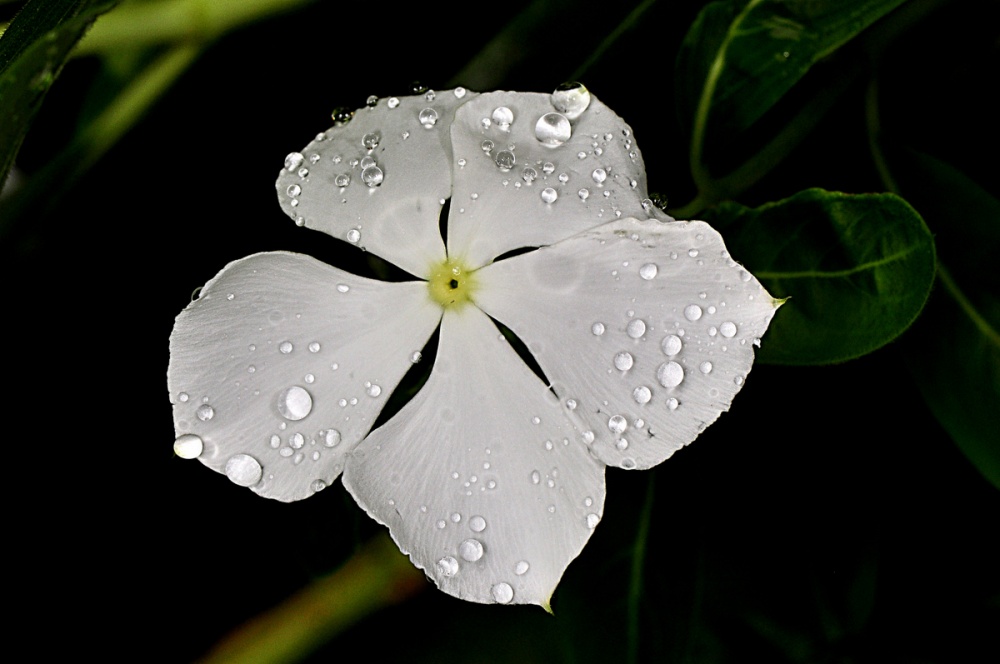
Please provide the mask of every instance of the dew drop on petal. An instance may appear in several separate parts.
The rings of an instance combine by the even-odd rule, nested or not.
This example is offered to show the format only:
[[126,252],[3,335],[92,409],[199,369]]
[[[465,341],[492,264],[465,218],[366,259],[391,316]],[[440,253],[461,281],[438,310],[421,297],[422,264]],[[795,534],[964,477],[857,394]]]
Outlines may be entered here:
[[515,574],[519,576],[524,575],[530,568],[530,564],[526,561],[523,560],[516,563],[514,570]]
[[360,231],[356,229],[350,229],[346,235],[346,239],[350,242],[355,244],[359,242],[361,237]]
[[627,429],[627,421],[622,415],[615,415],[610,418],[608,422],[608,427],[614,434],[621,434]]
[[280,353],[284,354],[288,354],[292,352],[294,348],[291,342],[286,340],[280,343],[278,348]]
[[596,184],[602,184],[606,180],[607,176],[607,172],[602,168],[596,168],[592,173],[592,178]]
[[429,107],[421,110],[418,115],[418,120],[424,128],[429,129],[434,126],[439,118],[439,113],[434,109]]
[[558,113],[547,113],[538,120],[535,127],[535,136],[537,140],[545,145],[553,147],[561,145],[570,139],[571,135],[571,126],[569,121],[565,115]]
[[496,584],[492,587],[491,592],[494,599],[497,603],[506,604],[511,602],[514,594],[511,586],[508,583],[503,582]]
[[326,482],[320,479],[316,479],[311,483],[310,487],[314,493],[324,490],[327,486]]
[[708,361],[703,361],[699,366],[699,370],[704,374],[708,374],[712,371],[713,367],[712,363]]
[[640,319],[634,319],[629,322],[626,328],[626,332],[630,338],[637,339],[641,338],[645,333],[646,329],[646,325],[644,321]]
[[722,323],[719,327],[719,331],[723,337],[730,338],[734,337],[737,331],[737,328],[734,322],[727,321]]
[[672,334],[664,337],[661,342],[661,348],[664,353],[669,356],[677,355],[682,348],[682,341],[679,336]]
[[679,405],[679,401],[673,397],[667,398],[666,405],[670,411],[676,410]]
[[539,471],[535,470],[530,475],[532,483],[536,485],[540,483],[540,475]]
[[297,421],[305,418],[311,411],[313,403],[310,393],[305,389],[299,386],[292,386],[282,391],[278,398],[278,410],[285,419],[292,421]]
[[201,404],[196,411],[196,415],[199,420],[203,421],[207,421],[211,420],[215,416],[215,412],[213,407],[207,404]]
[[589,106],[591,99],[590,93],[583,84],[576,82],[568,82],[560,85],[550,96],[550,100],[554,108],[565,115],[568,119],[573,120],[579,117]]
[[323,432],[322,436],[324,445],[331,448],[337,446],[341,440],[341,435],[339,431],[335,429],[330,429]]
[[297,197],[301,192],[301,188],[298,184],[293,184],[288,186],[286,190],[286,194],[290,197]]
[[551,188],[544,188],[540,194],[542,199],[545,203],[550,204],[554,202],[558,198],[558,194],[555,189]]
[[302,163],[304,158],[302,154],[297,152],[292,152],[285,157],[284,164],[285,168],[290,172],[295,171]]
[[676,362],[671,361],[660,365],[657,370],[657,378],[661,385],[665,387],[676,387],[683,381],[684,373],[682,366]]
[[475,539],[468,539],[459,544],[459,553],[462,558],[469,562],[474,562],[482,558],[484,551],[482,543]]
[[495,109],[492,114],[492,121],[498,125],[501,130],[507,130],[513,121],[514,117],[513,112],[509,108],[501,106]]
[[458,573],[459,569],[459,563],[454,557],[446,556],[437,561],[436,566],[439,573],[445,577],[451,577]]
[[378,132],[372,132],[365,134],[362,138],[362,146],[370,150],[371,150],[377,147],[380,141],[381,137]]
[[639,386],[633,390],[633,397],[636,402],[640,404],[648,403],[651,399],[651,392],[649,388],[645,386]]
[[620,371],[628,371],[633,365],[634,361],[633,357],[629,352],[623,351],[615,355],[614,360],[614,367]]
[[578,195],[581,200],[586,200],[588,199],[590,194],[589,190],[585,188],[581,188],[578,192]]
[[604,334],[605,330],[605,326],[599,322],[595,322],[591,327],[592,333],[596,336],[600,336]]
[[366,393],[371,397],[378,397],[381,393],[381,387],[376,384],[366,384]]
[[463,87],[456,87],[453,92],[456,98],[463,98],[467,94],[467,90]]
[[175,440],[173,448],[175,454],[179,457],[185,459],[194,459],[201,455],[204,448],[203,440],[198,436],[190,433],[181,435]]
[[596,513],[591,513],[587,515],[586,520],[587,527],[591,529],[595,528],[599,524],[600,518]]
[[641,278],[645,280],[651,280],[655,278],[658,272],[658,266],[653,263],[647,263],[640,267],[639,273]]
[[476,515],[471,518],[469,522],[469,528],[475,532],[481,532],[485,529],[487,524],[483,516]]
[[690,321],[695,321],[699,320],[702,316],[703,312],[700,306],[696,304],[692,304],[687,306],[684,310],[684,317]]
[[501,171],[507,172],[514,166],[516,159],[514,153],[509,150],[500,150],[495,157],[495,162]]
[[336,186],[342,188],[347,187],[350,183],[351,179],[349,174],[343,173],[335,176],[334,182]]
[[537,172],[534,168],[530,167],[525,167],[522,171],[522,178],[525,182],[529,184],[533,182],[537,177]]
[[308,348],[310,352],[314,353],[318,352],[321,348],[321,346],[319,342],[314,341],[309,344]]
[[362,173],[362,179],[366,185],[372,188],[381,185],[384,179],[383,171],[375,164],[364,169]]
[[555,169],[555,165],[551,162],[546,162],[542,164],[542,169],[545,174],[551,174]]
[[256,485],[262,479],[262,468],[259,462],[253,457],[247,454],[240,453],[229,458],[225,467],[225,473],[232,482],[240,486],[247,487]]

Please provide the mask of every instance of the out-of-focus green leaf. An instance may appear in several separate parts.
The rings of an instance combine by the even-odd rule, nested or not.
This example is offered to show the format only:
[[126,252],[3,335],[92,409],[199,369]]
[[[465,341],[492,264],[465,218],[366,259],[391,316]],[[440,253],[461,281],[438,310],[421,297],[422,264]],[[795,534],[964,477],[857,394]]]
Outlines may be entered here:
[[116,3],[108,0],[31,0],[23,8],[0,39],[0,183],[4,182],[27,130],[44,97],[61,70],[73,47],[98,15],[110,9]]
[[763,116],[798,82],[815,63],[835,51],[906,0],[805,0],[794,2],[775,0],[720,0],[705,7],[685,38],[677,60],[677,98],[682,105],[680,112],[682,124],[692,127],[691,161],[696,178],[705,167],[705,145],[708,140],[715,146],[726,146]]
[[939,254],[942,264],[939,273],[939,285],[924,316],[902,342],[907,362],[929,407],[967,457],[989,481],[1000,489],[1000,274],[995,267],[996,252],[1000,245],[1000,202],[954,168],[927,155],[912,150],[897,154],[890,162],[896,181],[938,233]]
[[926,301],[935,275],[935,253],[933,240],[921,217],[903,199],[891,194],[850,195],[811,189],[779,202],[752,209],[730,202],[708,212],[706,218],[722,231],[732,254],[763,282],[774,297],[791,298],[769,327],[768,340],[759,353],[760,361],[784,364],[822,364],[844,361],[869,353],[896,338],[914,321]]

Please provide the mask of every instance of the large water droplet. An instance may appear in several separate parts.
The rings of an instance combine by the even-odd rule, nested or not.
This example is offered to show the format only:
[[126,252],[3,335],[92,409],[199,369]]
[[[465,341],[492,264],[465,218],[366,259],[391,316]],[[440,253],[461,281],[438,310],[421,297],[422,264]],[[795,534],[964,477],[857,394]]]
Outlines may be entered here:
[[262,468],[259,462],[253,457],[247,454],[240,453],[229,458],[225,467],[225,473],[232,482],[240,486],[247,487],[254,486],[261,480],[262,474]]
[[476,515],[471,518],[469,522],[469,528],[475,532],[481,532],[485,529],[487,524],[483,516]]
[[692,304],[687,306],[684,310],[684,317],[690,321],[697,321],[702,317],[703,313],[702,308],[696,304]]
[[459,544],[459,553],[462,558],[469,562],[474,562],[482,558],[484,551],[482,543],[475,539],[468,539]]
[[542,190],[540,195],[542,200],[546,203],[549,204],[553,203],[558,198],[558,194],[555,189],[551,188],[546,188]]
[[628,352],[623,351],[615,355],[614,360],[614,367],[620,371],[627,371],[633,366],[634,360],[632,355]]
[[299,386],[292,386],[282,391],[278,398],[278,410],[284,418],[294,422],[305,418],[311,411],[313,403],[310,393],[305,389]]
[[372,132],[364,135],[362,139],[362,145],[366,148],[370,150],[376,148],[380,141],[381,137],[378,132]]
[[292,152],[287,155],[284,161],[285,168],[290,172],[295,171],[303,162],[304,158],[302,154],[298,152]]
[[578,82],[567,82],[558,86],[550,96],[550,100],[554,108],[565,115],[568,119],[573,120],[580,116],[589,106],[591,99],[591,95],[585,86]]
[[492,121],[497,124],[501,130],[507,131],[514,118],[513,112],[509,108],[501,106],[495,109],[492,114]]
[[657,370],[657,378],[661,385],[665,387],[676,387],[683,381],[684,373],[682,366],[676,362],[671,361],[660,365]]
[[181,458],[186,459],[194,459],[202,454],[204,447],[203,440],[198,436],[190,433],[181,435],[175,440],[173,448],[176,455]]
[[559,113],[547,113],[540,118],[536,124],[535,131],[535,136],[537,140],[546,145],[554,147],[561,145],[570,139],[571,135],[571,126],[569,121],[566,116]]
[[592,333],[596,336],[600,336],[604,334],[605,330],[604,324],[599,322],[595,322],[591,328]]
[[622,415],[615,415],[610,418],[608,422],[608,427],[614,434],[621,434],[627,429],[627,420]]
[[679,336],[672,334],[664,337],[661,342],[661,348],[664,353],[669,356],[677,355],[682,348],[682,341]]
[[651,392],[649,388],[645,386],[639,386],[633,390],[633,397],[636,402],[640,404],[647,404],[651,399]]
[[737,331],[737,326],[732,321],[727,321],[722,323],[719,327],[719,331],[723,337],[730,338],[734,337]]
[[383,171],[375,164],[364,169],[362,173],[362,179],[367,186],[372,187],[380,186],[383,181],[384,177]]
[[495,162],[500,169],[500,170],[505,172],[510,170],[514,166],[516,159],[514,153],[509,150],[500,150],[495,157]]
[[447,556],[437,561],[436,566],[439,573],[445,577],[451,577],[458,573],[459,569],[459,562],[453,557]]
[[215,413],[214,408],[208,404],[201,404],[196,411],[196,415],[199,420],[204,421],[209,421],[214,417]]
[[655,278],[658,272],[658,266],[653,263],[647,263],[640,267],[639,273],[641,278],[645,280],[651,280]]
[[607,176],[607,172],[602,168],[596,168],[592,173],[592,178],[596,184],[602,184],[606,180]]
[[429,129],[434,126],[439,118],[438,112],[434,109],[429,107],[421,110],[418,115],[418,120],[424,128]]
[[514,593],[512,587],[504,581],[493,586],[491,590],[492,595],[495,601],[502,604],[506,604],[512,601]]
[[641,338],[645,333],[646,329],[646,325],[644,321],[640,319],[634,319],[629,322],[626,328],[626,332],[630,338],[637,339]]

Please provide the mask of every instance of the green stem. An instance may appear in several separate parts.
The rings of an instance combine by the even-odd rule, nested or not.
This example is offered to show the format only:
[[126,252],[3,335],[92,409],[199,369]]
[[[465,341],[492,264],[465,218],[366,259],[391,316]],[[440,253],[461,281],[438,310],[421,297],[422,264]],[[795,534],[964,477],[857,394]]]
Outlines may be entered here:
[[993,345],[1000,347],[1000,333],[980,314],[972,303],[958,286],[945,266],[939,261],[937,265],[937,276],[944,288],[955,300],[963,311],[978,329]]
[[635,664],[638,660],[639,632],[639,611],[643,588],[643,576],[645,565],[645,557],[654,496],[654,485],[655,473],[649,473],[647,483],[647,490],[633,548],[632,562],[629,591],[627,603],[627,631],[628,663]]

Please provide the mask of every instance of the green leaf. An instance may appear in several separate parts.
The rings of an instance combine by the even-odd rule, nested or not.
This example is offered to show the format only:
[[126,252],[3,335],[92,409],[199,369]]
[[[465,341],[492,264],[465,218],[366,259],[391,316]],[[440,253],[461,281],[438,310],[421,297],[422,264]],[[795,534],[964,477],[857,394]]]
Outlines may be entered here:
[[925,154],[909,150],[890,161],[902,192],[912,192],[911,200],[938,232],[939,253],[942,263],[939,269],[939,289],[935,292],[924,315],[902,342],[905,358],[929,407],[968,459],[994,485],[1000,489],[1000,278],[994,264],[1000,241],[1000,202],[956,169]]
[[[706,5],[686,36],[677,59],[677,97],[681,102],[681,121],[692,128],[691,162],[700,187],[707,182],[706,144],[727,149],[737,137],[757,122],[818,62],[851,40],[878,19],[906,0],[806,0],[795,2],[776,0],[723,0]],[[814,116],[819,109],[814,108],[809,110]]]
[[935,244],[921,217],[902,199],[891,194],[853,195],[810,189],[784,200],[752,209],[733,203],[723,204],[708,213],[706,218],[723,232],[730,251],[778,298],[791,298],[772,323],[759,356],[760,361],[783,364],[824,364],[848,360],[869,353],[895,339],[915,320],[927,299],[935,273]]
[[4,182],[29,126],[49,89],[65,63],[71,50],[97,16],[113,7],[115,3],[108,0],[29,0],[0,39],[0,183]]

